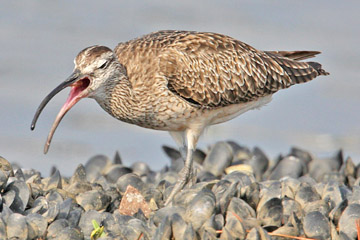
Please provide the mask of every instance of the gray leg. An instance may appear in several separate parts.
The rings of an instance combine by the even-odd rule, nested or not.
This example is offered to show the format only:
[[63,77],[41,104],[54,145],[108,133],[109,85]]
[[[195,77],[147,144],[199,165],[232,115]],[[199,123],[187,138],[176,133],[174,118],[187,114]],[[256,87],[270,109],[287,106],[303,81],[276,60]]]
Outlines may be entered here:
[[172,200],[176,193],[180,192],[186,184],[190,183],[189,182],[192,178],[194,174],[193,173],[193,154],[199,137],[202,131],[199,131],[187,130],[185,134],[186,134],[187,144],[184,145],[187,147],[185,163],[183,168],[179,173],[179,178],[172,191],[167,199],[164,205],[168,205]]

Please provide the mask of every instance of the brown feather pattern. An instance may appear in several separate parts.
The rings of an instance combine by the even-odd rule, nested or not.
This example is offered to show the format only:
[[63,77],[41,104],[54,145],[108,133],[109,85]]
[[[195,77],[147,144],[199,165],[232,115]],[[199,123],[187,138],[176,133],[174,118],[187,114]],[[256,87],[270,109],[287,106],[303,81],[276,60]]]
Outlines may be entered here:
[[[319,53],[314,51],[295,51],[291,52],[283,51],[260,51],[240,41],[221,34],[185,31],[160,31],[120,44],[116,49],[116,54],[121,55],[122,51],[131,50],[132,54],[148,56],[149,65],[154,69],[148,71],[155,71],[152,75],[160,75],[166,79],[168,89],[194,106],[203,107],[216,107],[245,102],[253,101],[259,98],[273,93],[281,89],[287,88],[295,84],[309,81],[320,75],[328,74],[321,69],[321,65],[312,64],[308,62],[299,62],[298,60],[312,57]],[[145,70],[144,74],[149,74]]]

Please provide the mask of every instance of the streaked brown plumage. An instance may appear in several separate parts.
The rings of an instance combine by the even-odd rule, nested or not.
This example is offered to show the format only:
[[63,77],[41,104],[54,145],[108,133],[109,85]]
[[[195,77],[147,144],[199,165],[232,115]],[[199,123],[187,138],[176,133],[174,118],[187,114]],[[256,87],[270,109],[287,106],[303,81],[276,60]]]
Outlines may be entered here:
[[259,51],[248,45],[235,39],[220,34],[184,31],[160,31],[120,44],[113,51],[103,46],[95,46],[87,48],[80,52],[75,60],[75,71],[65,82],[61,84],[46,97],[39,107],[32,124],[32,130],[40,113],[48,101],[58,92],[68,86],[72,86],[70,96],[58,115],[50,132],[45,149],[46,153],[52,137],[57,126],[64,115],[76,102],[85,97],[94,98],[102,108],[117,119],[144,127],[149,128],[169,131],[181,148],[183,155],[186,160],[184,168],[180,174],[180,178],[167,202],[188,182],[192,172],[192,153],[196,147],[198,139],[205,127],[229,120],[244,112],[254,108],[258,108],[271,100],[271,95],[281,89],[287,88],[295,84],[309,81],[320,75],[327,75],[319,63],[298,61],[312,57],[320,53],[313,51]]

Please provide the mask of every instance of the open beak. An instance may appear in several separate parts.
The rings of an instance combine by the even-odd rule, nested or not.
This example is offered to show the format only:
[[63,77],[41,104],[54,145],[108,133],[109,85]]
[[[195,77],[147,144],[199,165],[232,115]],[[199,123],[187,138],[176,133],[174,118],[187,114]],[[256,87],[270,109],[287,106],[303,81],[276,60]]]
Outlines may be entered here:
[[66,87],[71,86],[71,90],[69,95],[65,103],[58,114],[52,126],[47,139],[44,149],[44,153],[47,153],[54,133],[57,127],[62,119],[65,115],[80,99],[85,97],[89,94],[85,91],[90,84],[90,80],[88,77],[81,75],[80,70],[75,70],[70,77],[69,77],[63,82],[48,94],[43,100],[39,106],[33,118],[31,126],[31,130],[34,130],[37,120],[42,111],[45,107],[48,102],[58,93]]

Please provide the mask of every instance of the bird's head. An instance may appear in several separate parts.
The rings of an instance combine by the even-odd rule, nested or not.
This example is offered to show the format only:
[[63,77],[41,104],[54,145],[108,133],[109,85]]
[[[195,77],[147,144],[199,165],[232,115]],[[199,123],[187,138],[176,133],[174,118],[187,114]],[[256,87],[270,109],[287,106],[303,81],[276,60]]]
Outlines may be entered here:
[[70,93],[65,103],[58,114],[50,130],[44,150],[44,153],[47,153],[53,135],[62,118],[80,99],[87,97],[94,97],[103,94],[104,88],[109,81],[115,81],[124,71],[116,57],[115,53],[107,47],[103,46],[93,46],[84,49],[77,55],[74,61],[75,65],[73,73],[63,82],[59,85],[46,96],[39,106],[36,112],[31,125],[31,130],[34,130],[36,122],[40,114],[48,102],[58,93],[66,87],[71,87]]

